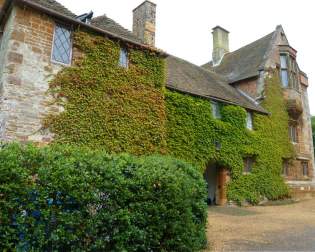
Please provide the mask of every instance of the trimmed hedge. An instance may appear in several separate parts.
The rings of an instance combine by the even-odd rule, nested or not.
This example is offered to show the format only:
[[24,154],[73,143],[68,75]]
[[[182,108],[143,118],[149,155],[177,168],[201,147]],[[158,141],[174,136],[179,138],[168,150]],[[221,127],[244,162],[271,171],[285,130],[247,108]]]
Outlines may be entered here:
[[21,146],[17,144],[11,144],[3,147],[0,152],[0,247],[3,251],[16,249],[42,251],[195,251],[200,249],[205,245],[206,203],[206,185],[198,169],[181,161],[167,157],[156,156],[136,157],[125,154],[119,155],[109,155],[104,152],[66,146],[52,146],[40,149],[32,146]]

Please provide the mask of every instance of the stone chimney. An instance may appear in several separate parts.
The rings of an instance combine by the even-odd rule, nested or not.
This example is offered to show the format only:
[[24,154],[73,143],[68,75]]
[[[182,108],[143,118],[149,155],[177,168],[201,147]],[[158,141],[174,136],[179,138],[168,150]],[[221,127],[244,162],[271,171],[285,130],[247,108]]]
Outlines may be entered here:
[[133,32],[143,43],[148,45],[151,46],[155,46],[155,41],[156,19],[156,4],[153,3],[149,1],[146,1],[133,10]]
[[213,37],[213,51],[212,56],[213,64],[214,66],[219,65],[224,55],[225,54],[229,52],[229,31],[228,31],[223,28],[219,26],[217,26],[213,28],[213,33],[212,31]]

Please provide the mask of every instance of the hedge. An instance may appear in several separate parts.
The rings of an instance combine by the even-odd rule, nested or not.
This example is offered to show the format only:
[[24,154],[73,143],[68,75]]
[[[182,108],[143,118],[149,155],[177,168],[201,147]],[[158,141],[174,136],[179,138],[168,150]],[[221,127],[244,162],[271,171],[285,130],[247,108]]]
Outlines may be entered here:
[[23,146],[16,144],[12,144],[1,147],[0,152],[0,250],[49,251],[195,251],[201,249],[206,243],[205,233],[206,217],[206,185],[198,169],[181,161],[168,157],[157,156],[137,157],[125,154],[117,155],[110,155],[100,151],[92,151],[84,148],[64,146],[52,146],[44,148],[37,148],[31,145]]

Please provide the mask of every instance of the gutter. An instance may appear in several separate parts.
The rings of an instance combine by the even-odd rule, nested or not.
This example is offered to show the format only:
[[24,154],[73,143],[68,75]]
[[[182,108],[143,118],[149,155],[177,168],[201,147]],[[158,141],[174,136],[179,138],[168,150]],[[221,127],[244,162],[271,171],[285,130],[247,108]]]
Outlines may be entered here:
[[6,15],[6,12],[11,3],[13,4],[15,3],[21,5],[25,5],[30,7],[34,9],[45,13],[49,15],[57,18],[71,23],[79,27],[82,27],[90,30],[104,35],[110,38],[118,40],[121,40],[134,45],[141,48],[156,52],[162,56],[168,56],[168,54],[158,49],[139,43],[136,42],[129,39],[99,28],[82,22],[74,18],[68,17],[48,8],[42,6],[36,3],[26,0],[7,0],[4,5],[1,11],[0,16],[0,24],[1,24]]

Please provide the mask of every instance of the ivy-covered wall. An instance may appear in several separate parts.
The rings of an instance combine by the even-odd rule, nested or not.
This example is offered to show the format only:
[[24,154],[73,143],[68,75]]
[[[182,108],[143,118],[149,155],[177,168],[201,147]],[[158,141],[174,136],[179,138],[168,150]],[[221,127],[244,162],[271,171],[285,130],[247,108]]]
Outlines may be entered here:
[[[288,118],[278,73],[272,71],[266,79],[265,101],[262,105],[271,113],[270,116],[254,114],[254,131],[246,130],[246,111],[242,108],[235,106],[221,105],[222,120],[213,119],[210,101],[165,89],[165,67],[163,58],[154,52],[129,47],[129,65],[128,69],[117,66],[121,44],[107,39],[78,31],[75,35],[75,46],[83,56],[81,60],[77,60],[73,67],[67,68],[60,73],[50,85],[51,91],[65,109],[62,114],[46,117],[45,124],[56,136],[55,142],[82,145],[97,149],[103,149],[111,153],[127,152],[138,155],[157,153],[167,154],[197,165],[203,173],[210,161],[231,169],[232,179],[228,186],[228,198],[240,202],[247,200],[256,204],[261,197],[276,199],[288,195],[288,189],[281,176],[282,160],[293,156],[293,149],[288,137]],[[245,156],[254,156],[256,161],[252,173],[247,175],[243,174],[244,160]],[[216,150],[215,142],[219,142],[221,146],[220,150]]]
[[[294,155],[292,146],[288,137],[288,116],[283,96],[278,73],[272,71],[265,81],[265,99],[262,105],[270,112],[270,116],[254,114],[254,131],[247,130],[245,125],[246,111],[242,108],[234,106],[223,106],[221,110],[222,120],[213,119],[210,103],[208,100],[168,91],[166,95],[167,121],[167,143],[170,154],[192,163],[198,164],[201,169],[205,169],[210,161],[231,169],[232,180],[228,186],[228,199],[240,202],[247,200],[256,204],[262,196],[271,199],[277,199],[288,195],[288,189],[281,175],[283,158],[289,158]],[[255,156],[255,163],[251,174],[243,174],[244,163],[242,159],[247,156]],[[221,150],[216,150],[214,142],[221,142]]]
[[128,69],[118,66],[121,45],[126,46],[105,38],[88,34],[83,32],[76,32],[74,36],[74,46],[81,55],[81,60],[77,60],[73,67],[66,68],[57,75],[50,85],[51,92],[57,97],[57,102],[65,108],[64,112],[55,116],[51,115],[45,120],[45,124],[55,135],[55,142],[82,145],[105,150],[112,153],[126,152],[138,155],[152,153],[165,153],[166,149],[165,129],[164,125],[166,117],[163,89],[164,83],[164,60],[154,52],[137,50],[130,47],[128,49],[129,62]]

